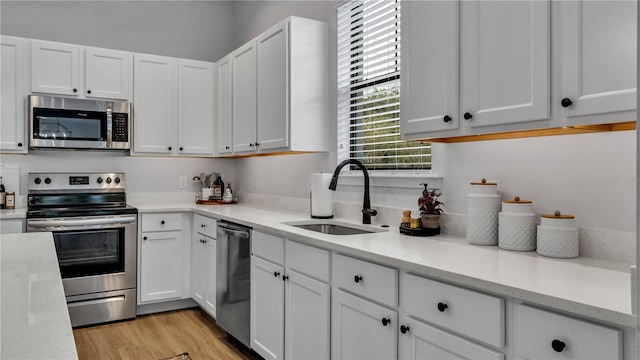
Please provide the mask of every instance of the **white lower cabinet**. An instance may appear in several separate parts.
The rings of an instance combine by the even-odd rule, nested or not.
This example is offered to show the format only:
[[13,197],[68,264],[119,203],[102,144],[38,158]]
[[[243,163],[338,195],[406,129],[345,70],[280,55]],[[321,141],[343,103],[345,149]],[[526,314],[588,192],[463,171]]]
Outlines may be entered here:
[[431,359],[476,359],[499,360],[504,359],[504,355],[471,342],[409,317],[403,316],[400,322],[399,349],[399,359],[406,360]]
[[330,287],[328,283],[329,255],[328,251],[304,245],[266,234],[254,231],[252,236],[251,281],[251,348],[265,359],[330,359],[329,351]]
[[139,298],[138,304],[149,302],[165,301],[182,299],[191,297],[190,241],[188,237],[183,236],[183,230],[190,225],[184,225],[183,213],[156,213],[154,214],[141,214],[139,225],[140,230],[138,245],[138,290]]
[[331,337],[332,359],[397,359],[397,311],[379,305],[341,290],[334,288],[332,298],[332,316]]
[[216,314],[216,240],[215,236],[216,228],[216,221],[199,215],[194,215],[192,242],[191,246],[192,266],[192,298],[210,315],[215,318]]
[[6,219],[4,220],[0,220],[0,234],[21,233],[25,233],[25,221],[22,219]]
[[516,356],[521,359],[579,359],[583,360],[594,359],[622,359],[623,354],[622,341],[622,334],[620,330],[600,325],[539,309],[526,305],[520,304],[515,307],[514,332],[514,346]]

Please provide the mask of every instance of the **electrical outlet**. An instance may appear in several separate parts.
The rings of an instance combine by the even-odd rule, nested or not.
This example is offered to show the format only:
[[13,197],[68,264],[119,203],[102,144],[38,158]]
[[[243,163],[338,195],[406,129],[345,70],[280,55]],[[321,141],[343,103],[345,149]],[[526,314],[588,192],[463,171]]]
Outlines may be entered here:
[[180,176],[179,179],[179,188],[182,189],[186,189],[187,187],[187,176]]

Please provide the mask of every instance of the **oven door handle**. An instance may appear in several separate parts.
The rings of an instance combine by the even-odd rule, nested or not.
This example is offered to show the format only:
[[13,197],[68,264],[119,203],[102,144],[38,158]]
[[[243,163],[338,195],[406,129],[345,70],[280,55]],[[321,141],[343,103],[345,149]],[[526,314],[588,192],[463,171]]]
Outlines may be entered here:
[[29,221],[28,226],[35,228],[62,227],[82,227],[100,225],[105,225],[126,224],[136,222],[136,216],[124,216],[122,217],[88,218],[63,220],[59,219],[41,219]]

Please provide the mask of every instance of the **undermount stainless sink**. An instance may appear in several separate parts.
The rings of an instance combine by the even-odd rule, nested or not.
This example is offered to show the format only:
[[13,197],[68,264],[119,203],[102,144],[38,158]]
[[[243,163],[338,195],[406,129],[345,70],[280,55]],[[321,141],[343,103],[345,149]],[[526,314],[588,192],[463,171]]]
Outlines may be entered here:
[[378,229],[367,226],[363,226],[361,227],[350,224],[341,223],[332,221],[320,220],[322,221],[283,222],[283,224],[313,231],[325,234],[336,235],[347,235],[366,234],[387,231],[383,229]]

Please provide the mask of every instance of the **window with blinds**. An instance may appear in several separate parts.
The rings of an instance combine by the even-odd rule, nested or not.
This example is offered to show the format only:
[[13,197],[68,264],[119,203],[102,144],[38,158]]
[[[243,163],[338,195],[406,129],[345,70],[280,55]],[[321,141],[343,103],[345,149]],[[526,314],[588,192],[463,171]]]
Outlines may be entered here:
[[370,170],[418,170],[431,169],[431,145],[427,143],[401,141],[399,120],[400,102],[400,57],[401,45],[400,36],[401,4],[400,0],[354,0],[341,3],[337,6],[338,25],[338,162],[350,158],[360,160]]

